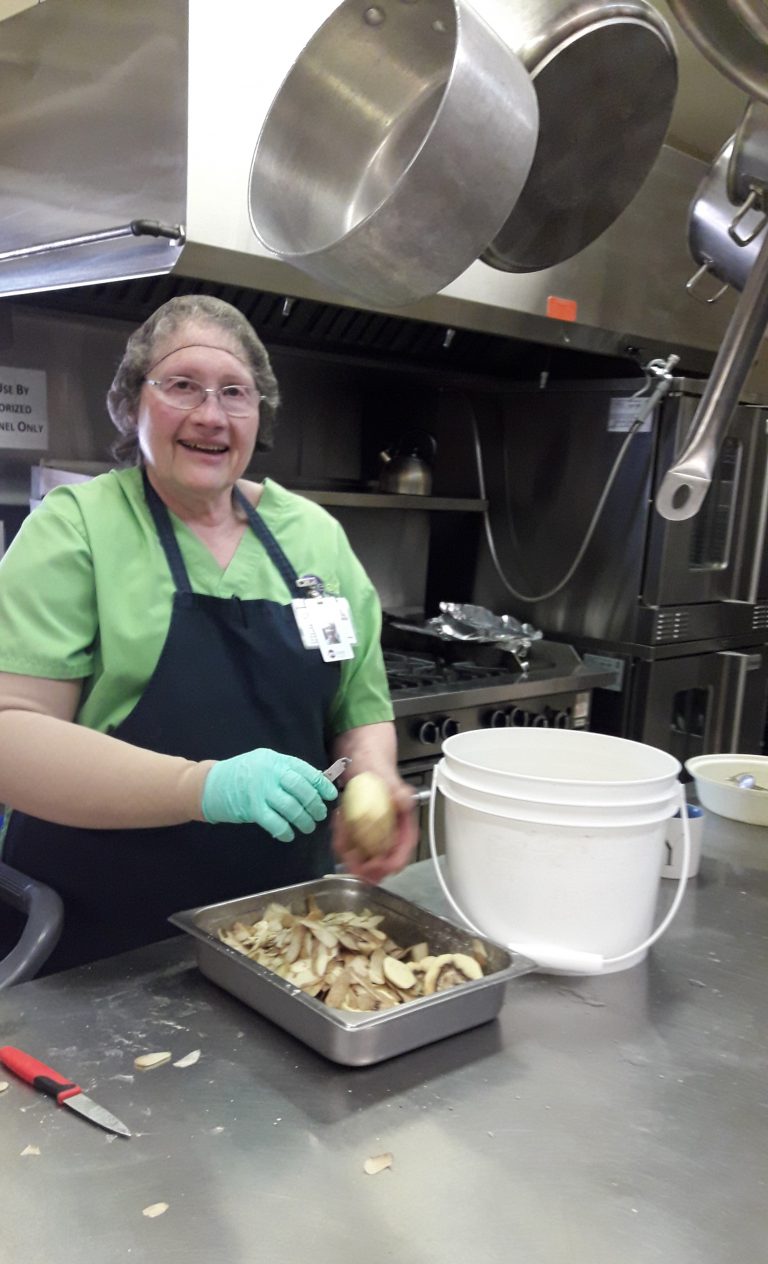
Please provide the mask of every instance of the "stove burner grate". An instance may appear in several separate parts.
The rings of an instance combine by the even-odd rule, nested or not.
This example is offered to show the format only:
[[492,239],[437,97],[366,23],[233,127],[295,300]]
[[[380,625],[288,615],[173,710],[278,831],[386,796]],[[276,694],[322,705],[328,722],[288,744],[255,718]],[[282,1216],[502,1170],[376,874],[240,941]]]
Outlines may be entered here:
[[511,664],[509,668],[483,665],[466,661],[449,662],[436,656],[426,657],[386,650],[383,655],[390,692],[395,693],[410,689],[417,689],[423,692],[438,692],[447,685],[463,682],[479,685],[498,683],[519,679],[520,670]]

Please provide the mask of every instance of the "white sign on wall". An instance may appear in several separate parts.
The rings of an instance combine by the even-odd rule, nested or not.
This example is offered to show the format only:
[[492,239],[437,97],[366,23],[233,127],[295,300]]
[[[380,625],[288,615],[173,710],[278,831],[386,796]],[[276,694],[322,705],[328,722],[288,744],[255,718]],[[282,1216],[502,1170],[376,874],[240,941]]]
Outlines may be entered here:
[[[627,432],[631,427],[642,415],[648,404],[648,396],[638,398],[632,396],[613,398],[610,403],[609,419],[607,428],[609,432]],[[638,433],[651,431],[654,410],[650,410],[639,428]]]
[[47,381],[45,371],[0,366],[0,448],[6,448],[46,450],[48,446]]

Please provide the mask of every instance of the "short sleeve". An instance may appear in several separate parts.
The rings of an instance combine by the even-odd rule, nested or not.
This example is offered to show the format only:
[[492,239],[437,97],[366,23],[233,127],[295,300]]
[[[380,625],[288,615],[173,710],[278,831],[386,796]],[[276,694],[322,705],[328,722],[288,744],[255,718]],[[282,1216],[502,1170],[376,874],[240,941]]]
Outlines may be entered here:
[[87,677],[91,673],[94,646],[97,636],[97,613],[93,566],[87,535],[77,502],[62,489],[51,492],[27,518],[0,563],[0,671],[62,680]]

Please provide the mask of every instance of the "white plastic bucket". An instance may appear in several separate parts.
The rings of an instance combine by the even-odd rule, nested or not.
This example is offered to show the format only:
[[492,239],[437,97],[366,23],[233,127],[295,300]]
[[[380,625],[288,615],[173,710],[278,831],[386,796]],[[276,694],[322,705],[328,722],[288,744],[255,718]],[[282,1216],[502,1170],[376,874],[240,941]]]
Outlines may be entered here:
[[676,791],[681,765],[672,755],[648,745],[606,735],[574,730],[538,728],[511,728],[474,730],[454,735],[443,742],[442,749],[446,771],[479,790],[515,795],[530,801],[574,803],[579,802],[597,805],[655,802]]
[[634,803],[627,802],[611,804],[607,810],[605,804],[580,802],[568,803],[531,800],[510,794],[492,793],[477,788],[448,770],[442,759],[435,769],[439,788],[467,806],[507,815],[511,813],[517,820],[545,824],[594,825],[601,828],[610,825],[652,824],[668,820],[679,808],[679,795],[677,787],[657,800]]
[[[461,785],[453,779],[447,757],[434,769],[430,807],[430,844],[437,875],[450,906],[471,929],[532,958],[544,970],[559,974],[594,974],[621,971],[639,963],[674,918],[685,890],[690,854],[687,812],[683,814],[684,858],[678,889],[669,911],[654,932],[653,923],[664,856],[667,822],[685,803],[683,788],[675,778],[673,792],[665,784],[667,777],[656,777],[657,799],[628,804],[611,799],[601,805],[560,802],[561,782],[539,776],[540,799],[521,808],[522,800],[496,794],[494,777],[489,791]],[[436,790],[443,794],[447,870],[443,873],[437,858],[434,830]],[[642,774],[654,767],[653,754],[673,763],[678,773],[681,767],[672,757],[642,744],[607,738],[651,755],[637,761]],[[633,798],[635,786],[626,762],[621,760],[627,793]],[[593,778],[588,784],[618,788],[618,781],[597,783]],[[547,736],[563,736],[562,731],[540,730]],[[571,733],[576,739],[603,735]],[[488,731],[460,736],[495,736]],[[591,818],[578,818],[585,807]],[[594,777],[588,761],[581,766]],[[572,778],[569,785],[587,784]],[[641,775],[641,785],[650,779]]]

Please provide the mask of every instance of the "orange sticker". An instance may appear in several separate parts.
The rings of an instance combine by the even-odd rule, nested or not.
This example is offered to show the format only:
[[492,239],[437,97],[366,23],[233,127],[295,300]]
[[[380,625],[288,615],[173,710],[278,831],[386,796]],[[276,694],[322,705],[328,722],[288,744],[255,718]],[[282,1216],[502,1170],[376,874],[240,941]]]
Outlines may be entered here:
[[546,315],[550,318],[573,322],[577,320],[577,314],[578,306],[576,301],[555,296],[548,296],[546,307]]

